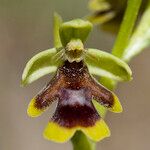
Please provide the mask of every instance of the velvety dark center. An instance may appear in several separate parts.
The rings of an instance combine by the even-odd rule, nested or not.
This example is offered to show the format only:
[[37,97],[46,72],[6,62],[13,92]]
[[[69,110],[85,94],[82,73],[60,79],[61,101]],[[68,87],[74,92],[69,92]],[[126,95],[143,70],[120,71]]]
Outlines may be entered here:
[[67,128],[78,126],[88,127],[89,126],[93,126],[95,123],[100,117],[97,112],[93,105],[86,89],[74,90],[68,90],[64,89],[60,92],[62,92],[62,95],[58,103],[58,105],[55,113],[53,117],[52,116],[52,120],[62,126],[69,127]]

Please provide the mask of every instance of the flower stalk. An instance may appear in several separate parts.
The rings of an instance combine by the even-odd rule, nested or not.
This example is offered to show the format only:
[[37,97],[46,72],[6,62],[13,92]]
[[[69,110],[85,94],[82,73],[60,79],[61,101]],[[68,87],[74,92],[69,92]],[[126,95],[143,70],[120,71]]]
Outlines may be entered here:
[[96,148],[96,143],[91,141],[91,140],[88,139],[86,135],[79,131],[77,132],[76,133],[71,140],[73,146],[73,150],[95,150]]

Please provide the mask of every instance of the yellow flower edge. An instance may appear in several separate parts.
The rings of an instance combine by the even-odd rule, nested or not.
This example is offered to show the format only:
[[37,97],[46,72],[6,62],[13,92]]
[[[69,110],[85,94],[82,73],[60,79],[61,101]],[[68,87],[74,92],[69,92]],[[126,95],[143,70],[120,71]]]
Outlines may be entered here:
[[44,111],[45,113],[46,108],[44,109],[39,109],[35,107],[35,104],[36,100],[34,97],[30,102],[28,106],[27,112],[28,116],[32,117],[36,117],[40,116]]
[[112,107],[107,109],[110,111],[116,113],[121,113],[123,110],[122,106],[117,96],[113,93],[114,101],[114,103]]
[[63,127],[58,124],[54,122],[49,122],[45,129],[43,133],[44,138],[48,140],[50,140],[57,143],[63,143],[68,141],[75,133],[75,132],[80,130],[81,131],[89,138],[94,141],[99,141],[106,137],[109,137],[110,135],[110,131],[106,123],[102,119],[98,121],[97,121],[94,126],[90,127],[75,127],[71,128]]

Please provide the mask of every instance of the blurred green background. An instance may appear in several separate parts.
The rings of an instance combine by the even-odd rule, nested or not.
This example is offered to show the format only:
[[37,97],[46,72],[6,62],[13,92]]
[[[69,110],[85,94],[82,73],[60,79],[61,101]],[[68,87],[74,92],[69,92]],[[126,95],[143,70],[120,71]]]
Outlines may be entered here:
[[[45,140],[42,136],[42,132],[54,110],[56,103],[52,105],[50,109],[41,117],[32,119],[27,116],[26,112],[27,106],[31,98],[48,82],[50,77],[48,75],[25,88],[20,87],[21,74],[26,63],[33,55],[43,50],[53,47],[53,13],[56,11],[61,14],[65,21],[66,20],[87,16],[88,12],[87,4],[88,0],[11,0],[0,0],[0,150],[53,150],[51,149],[60,150],[72,150],[71,143],[61,144],[56,144]],[[150,148],[150,116],[149,118],[150,111],[150,91],[150,71],[149,67],[150,63],[150,50],[146,50],[139,56],[131,62],[131,67],[133,71],[134,80],[129,83],[121,83],[116,91],[122,103],[124,110],[125,111],[121,114],[108,113],[106,120],[110,128],[112,133],[111,137],[98,143],[97,150],[145,150]],[[95,28],[92,32],[85,46],[108,50],[111,50],[115,39],[115,37],[110,34],[102,32]]]

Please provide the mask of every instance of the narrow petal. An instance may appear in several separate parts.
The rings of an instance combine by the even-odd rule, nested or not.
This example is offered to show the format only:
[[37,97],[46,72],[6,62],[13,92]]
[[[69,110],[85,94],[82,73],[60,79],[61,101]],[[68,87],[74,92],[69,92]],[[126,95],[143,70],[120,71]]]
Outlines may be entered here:
[[105,120],[101,119],[100,120],[96,122],[94,126],[86,128],[81,128],[81,131],[85,133],[90,139],[94,141],[98,141],[102,140],[102,139],[110,136],[110,131],[107,125],[104,121]]
[[54,122],[49,122],[46,128],[45,129],[43,134],[44,138],[47,138],[45,139],[60,143],[67,142],[74,134],[76,130],[76,128],[71,128],[63,127]]

